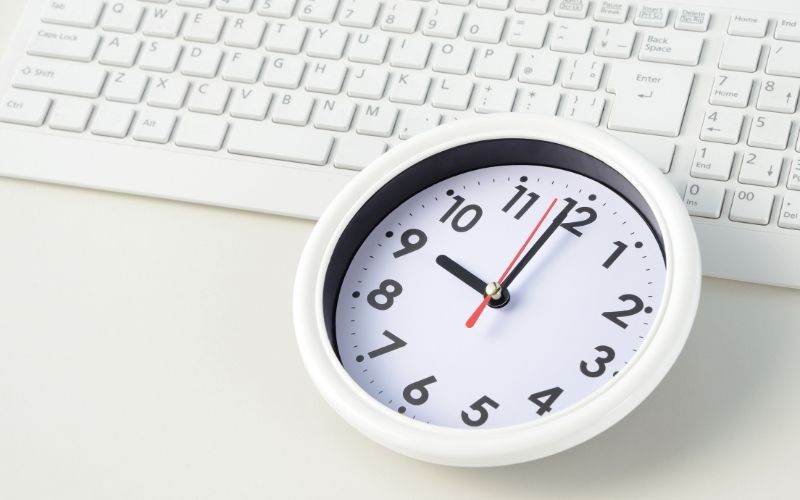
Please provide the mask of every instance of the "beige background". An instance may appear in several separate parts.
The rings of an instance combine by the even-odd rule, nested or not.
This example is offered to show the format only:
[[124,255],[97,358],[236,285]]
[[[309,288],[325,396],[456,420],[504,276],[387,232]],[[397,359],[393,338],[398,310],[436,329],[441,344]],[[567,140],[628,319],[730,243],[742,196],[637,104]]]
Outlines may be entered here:
[[[706,278],[699,315],[690,341],[672,372],[646,402],[614,428],[580,447],[535,463],[490,470],[463,470],[423,464],[386,451],[355,432],[326,406],[307,379],[295,347],[290,317],[290,293],[297,257],[313,224],[291,219],[12,180],[0,179],[0,499],[184,498],[560,498],[797,498],[800,482],[800,292]],[[22,0],[0,2],[0,45],[4,44],[22,8]]]

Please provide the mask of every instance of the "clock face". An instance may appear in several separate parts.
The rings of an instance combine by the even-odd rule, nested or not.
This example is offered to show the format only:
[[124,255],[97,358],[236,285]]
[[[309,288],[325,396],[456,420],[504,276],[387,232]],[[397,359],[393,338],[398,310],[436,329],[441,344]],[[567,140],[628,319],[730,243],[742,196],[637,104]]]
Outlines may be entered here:
[[354,381],[376,401],[411,419],[435,425],[462,428],[493,428],[527,423],[572,407],[613,381],[646,342],[662,299],[666,272],[661,241],[644,216],[624,197],[596,180],[568,170],[544,166],[515,164],[478,168],[449,177],[407,197],[376,224],[362,229],[357,241],[362,241],[344,270],[335,305],[332,337],[342,364]]

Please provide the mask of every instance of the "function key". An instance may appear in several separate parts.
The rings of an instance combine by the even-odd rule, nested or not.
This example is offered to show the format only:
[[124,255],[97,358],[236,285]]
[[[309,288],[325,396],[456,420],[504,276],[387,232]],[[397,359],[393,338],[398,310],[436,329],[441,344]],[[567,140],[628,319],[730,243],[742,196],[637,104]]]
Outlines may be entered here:
[[498,10],[503,10],[507,9],[509,4],[509,0],[477,0],[477,6],[480,8],[484,8]]
[[554,14],[559,17],[562,17],[578,19],[583,19],[586,17],[588,10],[588,0],[558,0],[554,10]]
[[549,6],[550,0],[517,0],[515,6],[515,10],[522,13],[541,14],[545,14],[547,11]]
[[597,7],[594,14],[594,19],[597,21],[615,23],[623,23],[627,20],[627,16],[629,7],[627,3],[616,1],[610,1],[602,1]]
[[638,9],[634,20],[634,24],[641,26],[657,27],[662,28],[666,26],[669,18],[669,8],[663,6],[650,4],[641,4]]
[[675,20],[675,28],[679,30],[684,30],[702,32],[707,31],[711,14],[708,10],[700,9],[680,9]]
[[768,18],[759,15],[748,13],[738,13],[731,16],[728,28],[728,34],[739,36],[755,37],[760,38],[765,36],[768,23]]

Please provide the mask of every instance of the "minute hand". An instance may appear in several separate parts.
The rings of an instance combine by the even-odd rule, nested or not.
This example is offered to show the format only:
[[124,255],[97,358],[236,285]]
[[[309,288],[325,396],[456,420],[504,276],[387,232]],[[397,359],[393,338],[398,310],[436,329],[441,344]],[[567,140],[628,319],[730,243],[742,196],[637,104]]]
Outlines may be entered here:
[[507,276],[502,285],[507,289],[522,270],[532,259],[557,229],[561,226],[576,204],[574,200],[567,198],[567,206],[554,218],[552,222],[541,236],[536,240],[528,251]]

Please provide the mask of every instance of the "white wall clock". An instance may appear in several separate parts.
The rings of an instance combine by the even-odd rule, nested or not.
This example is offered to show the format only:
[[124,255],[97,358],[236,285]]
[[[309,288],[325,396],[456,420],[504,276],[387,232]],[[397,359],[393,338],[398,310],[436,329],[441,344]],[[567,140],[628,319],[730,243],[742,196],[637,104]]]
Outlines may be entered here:
[[320,219],[303,253],[295,285],[294,319],[301,356],[315,384],[332,407],[358,430],[387,447],[416,458],[437,463],[468,466],[500,465],[535,459],[569,448],[607,429],[638,405],[659,383],[680,353],[693,321],[700,290],[700,257],[692,225],[679,197],[659,171],[631,149],[603,132],[560,119],[512,115],[496,115],[480,119],[448,124],[397,146],[356,177]]

